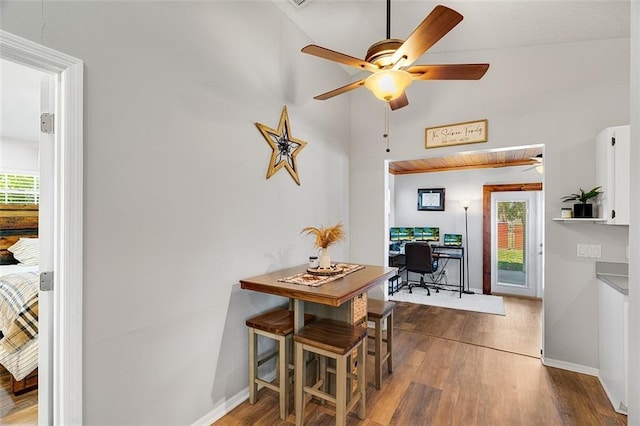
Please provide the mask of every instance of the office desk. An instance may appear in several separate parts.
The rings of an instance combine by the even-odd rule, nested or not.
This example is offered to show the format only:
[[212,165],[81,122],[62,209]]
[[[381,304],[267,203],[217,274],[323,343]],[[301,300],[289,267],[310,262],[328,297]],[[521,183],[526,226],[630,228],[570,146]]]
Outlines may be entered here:
[[459,281],[458,285],[459,293],[459,297],[461,297],[463,291],[465,271],[464,258],[464,246],[453,246],[431,245],[433,257],[439,260],[439,269],[444,270],[450,259],[457,260],[459,264]]
[[[435,274],[439,279],[450,260],[458,261],[459,273],[459,282],[457,286],[460,298],[464,289],[465,263],[464,261],[465,251],[463,246],[455,246],[431,245],[432,253],[432,257],[438,260],[438,270]],[[389,266],[398,267],[400,271],[404,270],[406,258],[404,252],[393,252],[389,251]],[[407,271],[407,280],[399,286],[396,284],[390,286],[390,294],[392,294],[408,284],[408,273]],[[455,286],[455,284],[437,284],[443,286]]]
[[[379,285],[397,273],[397,268],[369,265],[344,277],[317,287],[281,282],[277,280],[304,272],[308,269],[306,264],[246,279],[240,280],[241,288],[286,297],[292,301],[294,314],[294,331],[298,331],[302,326],[304,313],[312,313],[319,317],[337,319],[352,323],[357,322],[363,318],[354,318],[353,303],[356,298],[361,296],[369,290]],[[363,316],[366,318],[366,308]]]

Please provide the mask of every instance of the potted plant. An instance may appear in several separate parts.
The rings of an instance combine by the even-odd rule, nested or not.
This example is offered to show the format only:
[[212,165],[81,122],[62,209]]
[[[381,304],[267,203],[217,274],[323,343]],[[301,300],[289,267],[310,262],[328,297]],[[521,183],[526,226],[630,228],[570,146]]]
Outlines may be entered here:
[[562,198],[562,202],[576,201],[580,202],[573,205],[573,218],[593,218],[593,205],[587,201],[595,198],[602,193],[601,186],[597,186],[586,193],[582,188],[579,189],[579,193],[573,193]]

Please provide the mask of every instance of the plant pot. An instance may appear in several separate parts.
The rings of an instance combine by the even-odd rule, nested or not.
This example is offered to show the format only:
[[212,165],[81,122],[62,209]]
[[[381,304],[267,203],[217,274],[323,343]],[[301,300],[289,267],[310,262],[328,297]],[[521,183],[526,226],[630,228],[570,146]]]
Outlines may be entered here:
[[576,218],[592,218],[593,216],[593,206],[592,204],[584,203],[573,204],[573,217]]

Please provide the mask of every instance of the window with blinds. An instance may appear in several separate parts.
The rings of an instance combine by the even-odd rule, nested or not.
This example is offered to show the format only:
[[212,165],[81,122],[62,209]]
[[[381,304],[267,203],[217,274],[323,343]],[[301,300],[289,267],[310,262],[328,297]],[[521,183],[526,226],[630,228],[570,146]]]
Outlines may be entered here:
[[40,184],[38,176],[3,173],[0,173],[0,204],[39,204],[39,196]]

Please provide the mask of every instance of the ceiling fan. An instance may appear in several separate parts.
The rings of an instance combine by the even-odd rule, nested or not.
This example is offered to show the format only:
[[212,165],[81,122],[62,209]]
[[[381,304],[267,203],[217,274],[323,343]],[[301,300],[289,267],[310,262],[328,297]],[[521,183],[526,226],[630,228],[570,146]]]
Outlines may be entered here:
[[411,65],[415,61],[459,23],[464,18],[461,14],[447,7],[439,5],[424,19],[405,41],[390,38],[390,0],[387,0],[387,24],[386,39],[377,42],[370,46],[364,60],[357,58],[316,45],[309,45],[303,48],[302,52],[370,72],[370,76],[314,97],[314,99],[325,100],[364,86],[373,92],[376,97],[389,103],[391,109],[396,110],[409,104],[405,91],[413,80],[476,80],[482,78],[490,64],[454,64],[432,65]]
[[530,160],[536,161],[536,164],[528,168],[522,170],[524,173],[524,171],[528,171],[534,169],[536,169],[537,172],[541,174],[543,173],[543,155],[542,153],[533,157],[529,157]]

